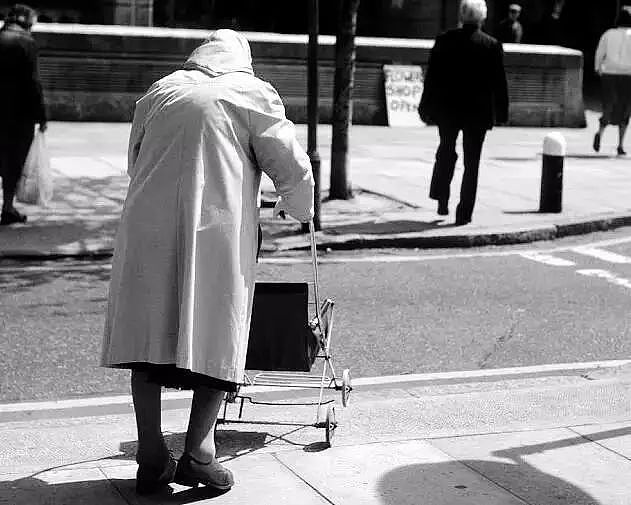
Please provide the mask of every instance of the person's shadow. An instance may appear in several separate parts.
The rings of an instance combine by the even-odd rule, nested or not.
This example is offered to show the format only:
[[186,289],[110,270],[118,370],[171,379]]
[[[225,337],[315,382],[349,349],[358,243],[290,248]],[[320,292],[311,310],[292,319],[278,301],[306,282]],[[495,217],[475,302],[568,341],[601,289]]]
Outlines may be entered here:
[[[427,464],[417,464],[398,467],[385,474],[378,483],[378,492],[384,505],[400,505],[424,503],[431,504],[424,498],[419,502],[419,497],[426,497],[431,494],[431,490],[440,487],[441,503],[450,503],[450,505],[469,504],[478,496],[480,504],[484,502],[484,493],[490,486],[504,493],[509,499],[512,494],[515,503],[552,503],[570,505],[600,505],[601,502],[573,484],[553,475],[543,472],[526,461],[526,455],[534,454],[631,434],[631,428],[622,428],[579,436],[551,442],[510,448],[493,452],[492,456],[510,460],[506,462],[482,460],[458,460]],[[463,473],[463,465],[467,469]],[[589,460],[584,463],[589,466]]]
[[[98,460],[78,462],[73,464],[47,469],[28,476],[10,481],[0,481],[0,504],[20,505],[25,504],[64,504],[73,505],[99,503],[105,505],[127,503],[137,504],[162,503],[182,505],[210,499],[226,493],[202,486],[174,493],[170,487],[154,495],[141,497],[135,493],[135,478],[106,478],[97,465],[120,461],[134,461],[137,448],[137,441],[125,441],[119,445],[120,454]],[[218,429],[216,435],[218,459],[223,462],[244,456],[264,447],[275,440],[283,440],[296,445],[283,437],[290,435],[295,429],[282,435],[272,435],[266,432],[249,432],[225,429]],[[185,433],[164,434],[167,445],[176,458],[180,456],[184,448]],[[69,480],[73,478],[73,466],[82,464],[81,476],[87,475],[89,480],[63,482],[65,478]],[[45,480],[48,472],[55,472],[62,477],[54,479],[61,483],[49,483]],[[309,450],[309,446],[304,446],[303,450]]]

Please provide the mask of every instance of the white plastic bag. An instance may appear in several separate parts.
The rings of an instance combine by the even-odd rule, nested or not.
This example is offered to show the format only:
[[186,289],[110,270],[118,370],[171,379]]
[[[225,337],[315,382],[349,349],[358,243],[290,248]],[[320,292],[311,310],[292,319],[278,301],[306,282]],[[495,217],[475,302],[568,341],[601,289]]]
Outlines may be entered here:
[[16,195],[17,200],[23,203],[28,204],[46,206],[51,201],[53,192],[53,180],[50,165],[50,161],[45,141],[44,133],[38,130],[36,130],[24,167],[22,176],[18,184]]

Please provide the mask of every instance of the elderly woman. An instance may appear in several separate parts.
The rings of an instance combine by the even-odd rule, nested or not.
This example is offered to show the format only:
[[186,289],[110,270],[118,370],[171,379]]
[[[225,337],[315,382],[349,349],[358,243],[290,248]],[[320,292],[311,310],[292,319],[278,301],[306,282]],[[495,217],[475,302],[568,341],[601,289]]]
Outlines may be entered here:
[[600,39],[595,56],[595,71],[601,78],[602,91],[603,113],[599,121],[599,129],[593,139],[593,148],[597,153],[600,149],[602,136],[607,125],[618,125],[619,133],[617,151],[618,155],[626,155],[624,148],[624,140],[631,113],[631,6],[624,6],[620,12],[617,27],[607,30]]
[[[276,212],[285,212],[302,222],[308,222],[313,216],[313,181],[308,157],[297,141],[293,124],[286,119],[282,102],[272,86],[253,76],[249,44],[245,38],[232,30],[218,30],[188,58],[182,69],[156,82],[137,103],[129,142],[129,165],[130,185],[121,218],[113,264],[102,356],[102,366],[132,369],[131,384],[138,431],[137,492],[152,493],[172,481],[193,487],[201,483],[224,491],[233,485],[233,475],[215,460],[214,427],[225,392],[234,392],[243,379],[253,295],[258,215],[257,201],[262,170],[271,178],[279,195]],[[194,393],[183,455],[176,465],[165,445],[161,430],[160,409],[161,386],[192,389]]]

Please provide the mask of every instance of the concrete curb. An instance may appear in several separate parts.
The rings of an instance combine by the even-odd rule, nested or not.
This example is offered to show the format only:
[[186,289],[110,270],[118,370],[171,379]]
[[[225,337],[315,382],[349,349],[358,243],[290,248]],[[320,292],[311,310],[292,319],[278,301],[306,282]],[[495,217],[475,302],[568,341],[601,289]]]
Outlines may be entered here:
[[[505,245],[527,243],[609,230],[631,225],[631,214],[622,214],[583,219],[569,220],[563,223],[528,227],[507,227],[502,229],[485,231],[477,230],[470,233],[456,234],[430,235],[426,233],[408,233],[385,235],[356,234],[343,236],[331,236],[322,231],[318,233],[318,249],[343,250],[378,248],[461,248],[478,247],[492,245]],[[309,249],[307,242],[298,244],[281,245],[274,252]]]
[[[516,388],[530,379],[561,379],[571,377],[587,380],[602,380],[629,381],[631,377],[631,360],[612,360],[591,362],[565,363],[463,371],[408,374],[353,379],[353,386],[357,393],[379,393],[380,398],[396,399],[401,397],[403,391],[411,388],[420,387],[432,388],[432,395],[441,395],[445,386],[473,384],[498,384],[512,380],[512,387]],[[16,422],[84,417],[103,415],[117,415],[133,413],[132,396],[124,394],[120,394],[113,396],[104,396],[71,398],[54,401],[32,401],[0,404],[0,424]],[[243,391],[246,396],[255,395],[257,401],[289,402],[318,394],[312,389],[296,387],[246,386]],[[193,393],[189,391],[168,391],[162,394],[162,411],[189,408]]]
[[[523,226],[509,226],[492,230],[473,230],[469,233],[430,235],[426,233],[405,233],[386,235],[359,234],[329,235],[325,231],[317,233],[318,250],[351,250],[381,248],[417,248],[422,249],[479,247],[493,245],[506,245],[527,243],[614,229],[631,225],[631,213],[571,219],[558,224]],[[79,245],[50,250],[0,250],[0,260],[50,260],[68,258],[100,258],[113,256],[113,247],[94,243],[87,247]],[[263,249],[263,253],[271,254],[309,249],[308,241],[300,239],[286,244],[278,241]]]

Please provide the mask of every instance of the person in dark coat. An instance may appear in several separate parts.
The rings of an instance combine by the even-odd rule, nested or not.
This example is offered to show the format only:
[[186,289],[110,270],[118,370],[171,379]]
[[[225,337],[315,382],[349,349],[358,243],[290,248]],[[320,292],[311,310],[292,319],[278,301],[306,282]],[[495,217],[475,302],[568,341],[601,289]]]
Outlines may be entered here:
[[519,19],[521,12],[521,6],[518,4],[510,4],[508,10],[508,16],[499,23],[496,35],[498,40],[505,43],[521,43],[523,36],[523,27]]
[[0,225],[7,225],[26,222],[26,216],[18,212],[14,205],[14,199],[18,182],[22,174],[23,168],[34,134],[34,127],[38,122],[41,131],[46,131],[46,113],[38,70],[36,44],[30,32],[36,17],[35,11],[27,6],[18,3],[10,9],[5,24],[0,31],[0,97],[2,104],[0,108],[0,177],[2,178],[3,200]]
[[462,0],[460,7],[460,27],[439,35],[431,52],[419,108],[420,117],[424,122],[438,125],[440,143],[437,151],[430,189],[430,198],[438,200],[438,214],[448,215],[448,201],[457,157],[455,146],[459,131],[463,132],[464,171],[461,188],[460,201],[456,211],[456,225],[464,225],[471,221],[476,196],[480,156],[486,132],[496,124],[506,123],[508,119],[508,96],[502,45],[494,38],[482,32],[481,26],[486,17],[487,10],[485,0]]

